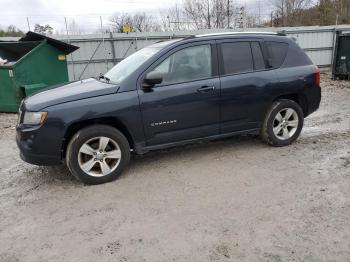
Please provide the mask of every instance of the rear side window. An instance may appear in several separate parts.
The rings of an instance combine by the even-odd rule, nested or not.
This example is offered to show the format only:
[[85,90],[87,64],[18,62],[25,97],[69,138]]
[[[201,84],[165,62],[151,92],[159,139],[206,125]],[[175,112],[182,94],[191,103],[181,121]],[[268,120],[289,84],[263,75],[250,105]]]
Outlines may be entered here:
[[284,61],[285,58],[288,50],[288,45],[287,43],[275,42],[265,42],[265,46],[266,45],[269,57],[269,63],[272,68],[277,68],[281,66]]
[[221,46],[223,59],[224,69],[224,75],[231,74],[241,73],[248,72],[253,72],[253,61],[251,52],[250,43],[248,42],[234,42],[230,43],[222,43]]
[[266,67],[263,55],[261,49],[260,44],[257,42],[252,42],[251,45],[253,57],[254,63],[254,69],[257,70],[262,70],[266,69]]

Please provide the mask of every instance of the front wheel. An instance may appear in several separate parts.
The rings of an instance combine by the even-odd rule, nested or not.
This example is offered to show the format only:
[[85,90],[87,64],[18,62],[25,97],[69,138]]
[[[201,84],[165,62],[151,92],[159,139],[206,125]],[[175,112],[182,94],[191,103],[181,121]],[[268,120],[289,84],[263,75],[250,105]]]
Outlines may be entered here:
[[276,146],[285,146],[290,144],[296,140],[300,134],[303,126],[304,117],[303,112],[300,106],[295,101],[284,99],[275,101],[272,106],[268,111],[265,117],[261,131],[261,135],[264,141],[271,145]]
[[130,159],[130,149],[128,141],[122,133],[113,127],[102,125],[95,125],[83,129],[77,132],[70,141],[67,149],[66,158],[67,165],[72,174],[77,178],[87,184],[98,184],[111,181],[117,178],[128,164]]

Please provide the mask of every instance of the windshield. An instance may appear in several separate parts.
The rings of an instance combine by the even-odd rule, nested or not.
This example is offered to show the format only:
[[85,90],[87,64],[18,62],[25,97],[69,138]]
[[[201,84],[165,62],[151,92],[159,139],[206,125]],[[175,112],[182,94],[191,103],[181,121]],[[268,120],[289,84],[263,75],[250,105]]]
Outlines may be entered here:
[[162,48],[158,47],[146,47],[148,48],[144,48],[129,56],[120,62],[105,74],[105,77],[109,78],[111,82],[115,83],[119,83],[130,75],[134,72],[147,60]]

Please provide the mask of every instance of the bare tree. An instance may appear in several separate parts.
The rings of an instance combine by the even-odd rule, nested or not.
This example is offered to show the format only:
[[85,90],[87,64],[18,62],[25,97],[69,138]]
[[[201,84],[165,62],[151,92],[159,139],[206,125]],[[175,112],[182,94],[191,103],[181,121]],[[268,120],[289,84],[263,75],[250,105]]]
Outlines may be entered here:
[[183,0],[182,4],[177,4],[167,10],[161,10],[158,15],[142,13],[131,14],[125,13],[116,13],[110,20],[114,32],[123,32],[123,26],[129,24],[134,32],[168,31],[175,30],[205,29],[216,28],[248,27],[271,26],[285,26],[316,25],[314,24],[325,25],[339,23],[350,23],[350,0],[317,0],[318,2],[314,3],[315,0],[268,0],[273,4],[273,9],[270,17],[261,17],[260,2],[258,6],[258,11],[251,6],[233,6],[234,0]]
[[318,6],[319,22],[320,25],[339,24],[345,24],[350,23],[350,1],[348,0],[319,0]]
[[0,37],[7,37],[9,36],[14,37],[23,36],[24,34],[24,32],[23,32],[16,27],[17,26],[11,25],[9,26],[8,26],[6,30],[3,30],[0,26]]
[[185,0],[183,3],[184,12],[187,18],[195,23],[197,29],[209,28],[230,28],[231,26],[230,21],[234,21],[235,12],[233,12],[234,8],[230,0]]
[[182,5],[175,4],[174,6],[170,8],[166,11],[160,11],[160,18],[162,29],[163,31],[184,30],[189,30],[197,28],[194,25],[193,21],[188,20],[183,9]]
[[277,25],[284,26],[292,26],[299,25],[299,21],[298,20],[303,13],[303,9],[304,10],[307,8],[312,4],[312,0],[272,0],[272,3],[275,8],[275,15],[279,18],[280,24]]
[[211,4],[211,0],[185,0],[183,4],[184,14],[185,12],[185,17],[190,20],[195,24],[197,29],[210,28],[212,27],[212,21]]
[[131,24],[134,26],[137,31],[142,32],[159,31],[161,30],[161,26],[158,20],[152,16],[146,15],[146,13],[137,13],[132,17],[131,22]]
[[143,32],[160,31],[162,27],[160,22],[159,21],[159,20],[152,16],[148,15],[145,14],[147,13],[137,13],[133,15],[126,13],[115,13],[110,19],[111,24],[114,32],[123,32],[123,26],[127,24],[131,27],[132,31],[137,32]]
[[119,33],[123,32],[123,25],[127,24],[131,24],[131,17],[129,14],[125,13],[115,13],[110,19],[111,25],[114,32],[118,32]]
[[214,0],[213,3],[213,27],[218,28],[225,28],[227,23],[227,10],[228,6],[227,5],[228,1],[224,0]]
[[45,26],[39,24],[35,24],[34,28],[34,32],[45,35],[52,35],[53,33],[53,28],[49,25],[48,24],[44,25]]
[[75,35],[80,35],[84,32],[83,31],[76,21],[73,19],[68,25],[68,32],[69,30],[70,34]]
[[183,6],[180,6],[177,4],[176,3],[174,7],[169,9],[167,18],[168,18],[169,23],[172,30],[184,30],[188,29],[189,23],[192,21],[187,21],[183,8]]

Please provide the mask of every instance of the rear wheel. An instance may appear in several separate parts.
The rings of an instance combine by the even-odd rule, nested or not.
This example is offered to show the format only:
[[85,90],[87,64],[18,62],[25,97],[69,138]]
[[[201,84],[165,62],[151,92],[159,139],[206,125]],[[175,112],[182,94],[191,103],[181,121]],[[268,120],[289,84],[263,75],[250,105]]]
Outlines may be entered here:
[[271,145],[276,146],[285,146],[290,144],[296,140],[300,134],[303,126],[304,117],[303,112],[300,106],[295,101],[284,99],[275,101],[272,106],[268,111],[265,117],[263,125],[261,131],[261,135],[264,141]]
[[116,129],[109,126],[99,125],[95,125],[83,129],[77,132],[70,141],[67,149],[66,162],[69,169],[74,176],[85,183],[90,184],[98,184],[111,181],[117,178],[128,164],[130,159],[130,148],[127,140],[121,132]]

